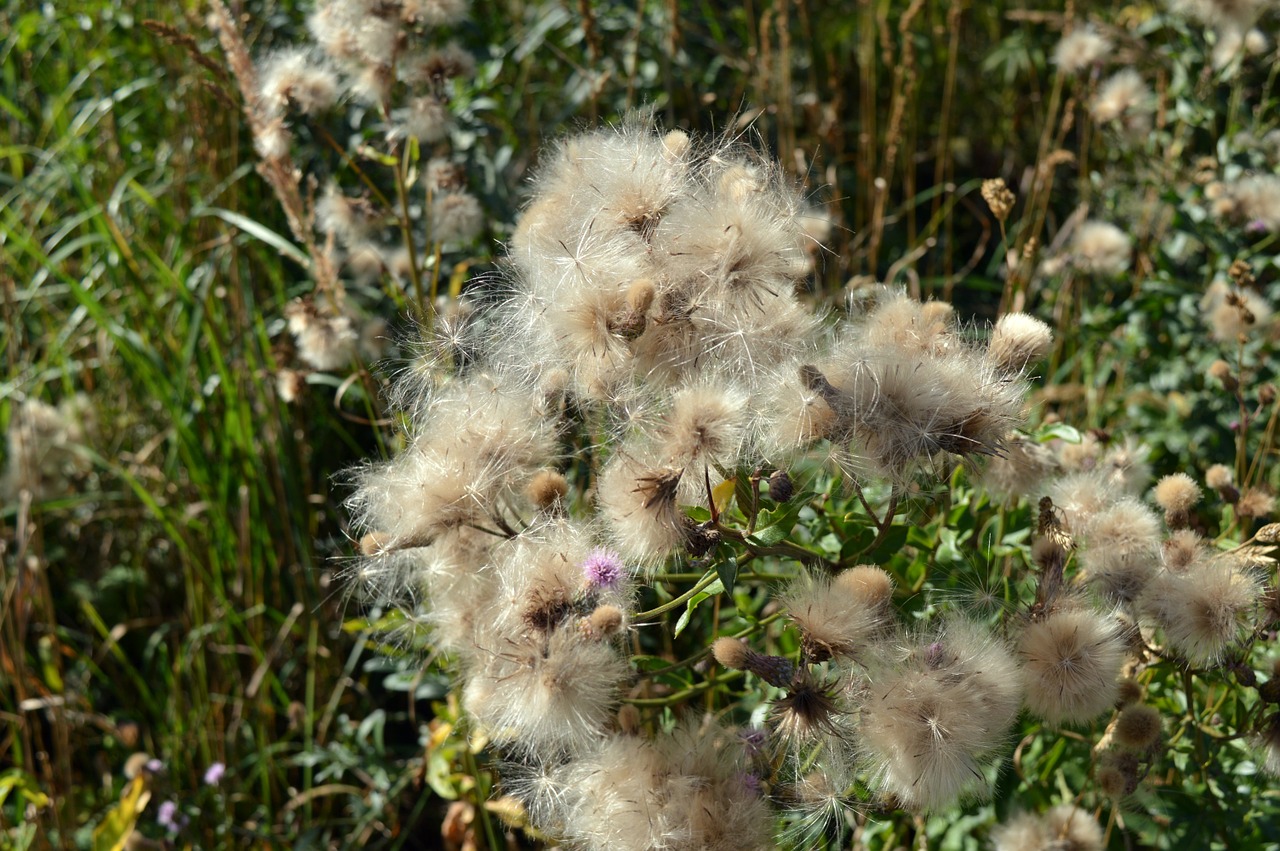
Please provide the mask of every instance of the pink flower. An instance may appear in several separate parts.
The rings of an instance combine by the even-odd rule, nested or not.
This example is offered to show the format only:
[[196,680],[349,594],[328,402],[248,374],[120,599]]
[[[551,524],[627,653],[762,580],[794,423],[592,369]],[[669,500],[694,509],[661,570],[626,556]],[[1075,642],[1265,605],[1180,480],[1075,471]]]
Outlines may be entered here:
[[613,589],[621,582],[626,573],[626,568],[618,554],[610,550],[602,548],[598,548],[591,551],[582,564],[582,570],[588,582],[595,587],[606,589]]

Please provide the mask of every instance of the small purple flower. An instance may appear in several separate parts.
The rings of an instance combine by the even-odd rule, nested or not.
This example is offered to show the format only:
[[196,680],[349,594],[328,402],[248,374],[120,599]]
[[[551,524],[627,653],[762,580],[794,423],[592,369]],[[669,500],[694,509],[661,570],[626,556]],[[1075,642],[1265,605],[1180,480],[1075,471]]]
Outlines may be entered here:
[[752,773],[740,772],[736,777],[742,788],[750,795],[754,797],[760,797],[763,793],[763,785],[760,777]]
[[749,757],[754,758],[764,755],[765,749],[768,742],[768,734],[762,729],[753,729],[742,730],[739,734],[740,739],[743,741],[745,749]]
[[153,757],[147,761],[144,767],[147,772],[153,775],[160,774],[164,769],[164,763],[159,759]]
[[203,776],[204,785],[217,786],[225,773],[226,769],[225,765],[220,762],[213,762],[206,770]]
[[160,804],[156,817],[157,823],[164,828],[172,835],[177,834],[186,824],[188,820],[185,815],[179,812],[177,802],[168,800]]
[[599,588],[610,590],[618,586],[627,573],[626,568],[619,555],[611,550],[600,548],[596,548],[590,552],[582,564],[582,569],[587,582]]
[[1250,234],[1258,234],[1267,232],[1269,230],[1268,223],[1262,219],[1255,219],[1246,224],[1245,231]]

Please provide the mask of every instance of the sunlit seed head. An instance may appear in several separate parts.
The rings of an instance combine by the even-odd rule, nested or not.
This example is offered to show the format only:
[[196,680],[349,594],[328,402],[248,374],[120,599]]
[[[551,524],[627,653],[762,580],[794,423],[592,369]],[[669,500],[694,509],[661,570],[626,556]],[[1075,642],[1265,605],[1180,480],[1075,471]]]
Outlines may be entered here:
[[1128,236],[1116,226],[1106,222],[1090,220],[1080,225],[1074,237],[1072,251],[1076,265],[1088,272],[1107,277],[1119,276],[1127,270],[1130,264],[1131,242]]
[[993,330],[986,354],[987,358],[999,371],[1013,375],[1021,374],[1046,356],[1052,344],[1052,332],[1047,324],[1026,314],[1014,313],[1001,316]]
[[436,242],[452,244],[471,242],[479,235],[485,224],[485,215],[479,201],[475,196],[465,192],[450,192],[439,194],[433,199],[430,213],[431,237]]
[[1249,487],[1239,497],[1236,509],[1240,516],[1258,519],[1264,519],[1272,517],[1275,513],[1276,507],[1276,497],[1258,487]]
[[1101,63],[1111,50],[1110,41],[1090,26],[1076,28],[1062,38],[1055,47],[1053,54],[1053,61],[1064,74],[1076,74]]
[[1112,708],[1118,693],[1117,681],[1127,653],[1115,622],[1101,614],[1084,608],[1058,610],[1024,628],[1018,647],[1022,662],[1027,706],[1035,714],[1052,723],[1087,723]]
[[1166,521],[1170,528],[1177,529],[1185,527],[1188,523],[1190,510],[1200,501],[1201,495],[1199,487],[1191,477],[1184,473],[1175,473],[1164,477],[1156,484],[1153,494],[1154,501],[1164,510]]

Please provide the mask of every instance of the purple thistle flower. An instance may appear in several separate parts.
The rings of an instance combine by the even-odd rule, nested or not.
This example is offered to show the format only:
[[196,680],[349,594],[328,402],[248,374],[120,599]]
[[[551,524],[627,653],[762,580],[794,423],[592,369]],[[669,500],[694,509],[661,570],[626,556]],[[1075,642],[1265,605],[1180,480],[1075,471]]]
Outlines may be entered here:
[[164,828],[172,835],[177,834],[185,824],[187,820],[178,810],[176,801],[168,800],[160,804],[156,817],[157,823]]
[[591,585],[605,589],[613,589],[621,582],[627,571],[620,557],[616,552],[602,548],[596,548],[590,552],[582,564],[582,568],[585,578]]
[[218,784],[227,770],[224,764],[220,762],[213,762],[206,770],[203,776],[203,781],[205,785],[214,786]]
[[145,766],[145,770],[152,775],[159,774],[164,771],[164,763],[159,759],[153,757],[146,762]]

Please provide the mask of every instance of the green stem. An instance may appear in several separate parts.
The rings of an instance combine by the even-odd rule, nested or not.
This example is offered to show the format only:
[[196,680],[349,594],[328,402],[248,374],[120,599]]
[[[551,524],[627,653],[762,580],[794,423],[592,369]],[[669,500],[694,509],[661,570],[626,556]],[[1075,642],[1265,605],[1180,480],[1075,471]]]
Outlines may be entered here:
[[686,602],[718,580],[718,575],[713,571],[708,571],[697,584],[687,591],[674,599],[653,609],[638,613],[632,619],[637,622],[643,621],[676,608]]
[[696,696],[714,685],[719,685],[744,676],[742,671],[731,671],[713,681],[705,681],[694,685],[686,689],[661,698],[623,698],[623,702],[637,706],[660,707],[673,705],[684,701]]

